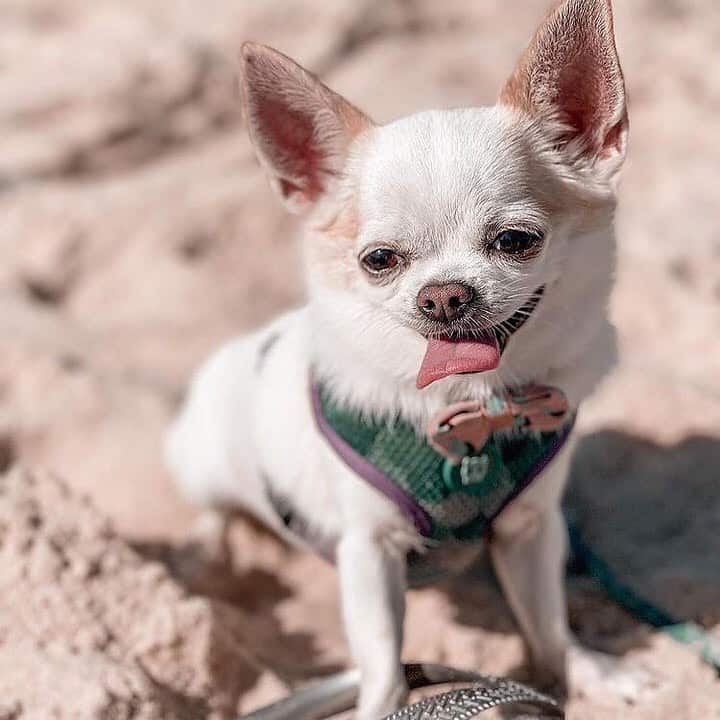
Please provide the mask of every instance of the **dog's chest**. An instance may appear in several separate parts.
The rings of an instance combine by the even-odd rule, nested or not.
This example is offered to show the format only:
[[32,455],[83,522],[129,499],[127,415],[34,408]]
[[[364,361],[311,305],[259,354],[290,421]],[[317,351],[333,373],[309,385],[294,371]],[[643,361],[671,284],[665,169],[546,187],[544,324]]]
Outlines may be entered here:
[[392,501],[413,524],[417,532],[432,546],[450,540],[471,544],[484,539],[494,520],[504,508],[524,491],[552,460],[567,440],[572,426],[572,415],[558,432],[523,432],[512,436],[500,433],[494,434],[476,451],[469,451],[459,463],[440,453],[411,426],[401,420],[377,421],[365,417],[334,401],[330,394],[317,387],[313,393],[313,410],[318,429],[340,460],[369,485]]

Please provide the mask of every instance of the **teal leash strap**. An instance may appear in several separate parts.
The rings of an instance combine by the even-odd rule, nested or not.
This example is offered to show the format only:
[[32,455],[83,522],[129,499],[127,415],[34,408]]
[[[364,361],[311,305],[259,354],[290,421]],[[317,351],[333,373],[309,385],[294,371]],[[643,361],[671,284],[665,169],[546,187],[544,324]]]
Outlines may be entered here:
[[576,525],[568,518],[568,527],[571,549],[580,570],[594,579],[607,593],[610,598],[639,620],[665,633],[678,642],[693,647],[699,654],[705,663],[714,668],[720,677],[720,638],[716,637],[694,622],[683,622],[638,594],[614,574],[611,569],[592,549],[583,539]]

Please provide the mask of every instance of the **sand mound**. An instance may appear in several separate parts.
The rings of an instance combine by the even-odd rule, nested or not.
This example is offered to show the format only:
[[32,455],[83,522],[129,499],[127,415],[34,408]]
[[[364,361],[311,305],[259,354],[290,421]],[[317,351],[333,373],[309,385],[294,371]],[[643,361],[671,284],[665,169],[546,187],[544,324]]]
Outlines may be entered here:
[[238,697],[256,681],[258,673],[243,641],[245,619],[242,612],[202,598],[189,596],[159,564],[145,561],[112,532],[107,521],[85,501],[71,495],[63,483],[51,477],[17,469],[0,478],[0,718],[77,718],[157,720],[168,718],[224,717],[236,710]]

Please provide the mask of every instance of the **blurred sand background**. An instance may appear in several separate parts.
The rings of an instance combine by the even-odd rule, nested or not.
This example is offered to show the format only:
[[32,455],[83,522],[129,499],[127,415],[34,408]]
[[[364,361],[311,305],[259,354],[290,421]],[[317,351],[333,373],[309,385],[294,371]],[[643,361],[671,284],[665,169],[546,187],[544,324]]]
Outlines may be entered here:
[[[246,138],[234,84],[234,56],[242,38],[272,44],[303,63],[381,122],[418,109],[491,102],[546,9],[547,0],[281,0],[187,0],[2,0],[0,7],[0,472],[14,464],[47,469],[73,492],[40,470],[7,474],[0,483],[0,719],[230,717],[346,662],[332,570],[316,559],[289,551],[246,523],[237,524],[235,574],[198,573],[182,541],[194,513],[178,499],[161,464],[160,439],[193,369],[216,344],[269,318],[303,298],[294,245],[296,226],[269,191]],[[583,410],[571,501],[586,535],[623,578],[678,613],[720,633],[720,10],[715,0],[616,0],[617,32],[630,95],[631,145],[619,215],[619,276],[612,310],[620,331],[623,358],[616,372]],[[570,704],[570,718],[720,719],[720,682],[689,650],[635,623],[585,579],[573,579],[570,592],[572,624],[586,642],[645,662],[666,679],[656,694],[640,706]],[[474,577],[410,594],[407,659],[437,660],[527,679],[522,645],[493,580],[479,567]]]

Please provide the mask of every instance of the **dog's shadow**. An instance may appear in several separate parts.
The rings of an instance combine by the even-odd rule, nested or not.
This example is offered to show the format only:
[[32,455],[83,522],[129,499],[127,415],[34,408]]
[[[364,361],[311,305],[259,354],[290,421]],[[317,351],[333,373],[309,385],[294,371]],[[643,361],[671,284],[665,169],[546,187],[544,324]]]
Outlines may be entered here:
[[720,440],[709,437],[691,436],[675,446],[662,446],[617,432],[604,432],[587,437],[581,445],[574,464],[568,504],[585,541],[607,562],[617,575],[635,590],[680,619],[694,621],[706,627],[720,624],[720,450]]
[[[664,446],[620,432],[606,431],[587,436],[580,442],[575,455],[566,505],[585,543],[610,567],[614,575],[648,600],[683,621],[691,620],[709,629],[720,623],[720,439],[692,436],[674,446]],[[585,576],[573,574],[571,562],[568,591],[571,626],[586,645],[617,655],[647,644],[651,629],[619,607],[596,582]],[[469,586],[466,577],[449,580],[441,585],[455,607],[456,620],[462,624],[481,627],[497,633],[518,632],[495,581],[486,558],[482,558],[471,570],[475,587]],[[521,666],[514,675],[516,679],[533,681],[529,668]]]

